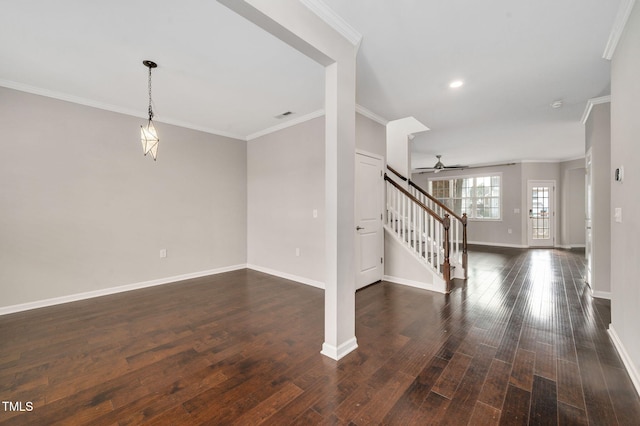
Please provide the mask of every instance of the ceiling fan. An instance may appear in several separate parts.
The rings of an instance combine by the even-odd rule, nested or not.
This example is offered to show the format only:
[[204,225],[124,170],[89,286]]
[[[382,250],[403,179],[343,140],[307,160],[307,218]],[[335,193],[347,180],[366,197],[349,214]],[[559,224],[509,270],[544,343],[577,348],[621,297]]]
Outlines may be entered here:
[[457,170],[471,169],[487,167],[500,166],[504,166],[515,165],[515,162],[509,163],[493,164],[477,166],[456,165],[452,166],[446,166],[442,163],[441,159],[442,155],[436,155],[437,160],[436,164],[432,167],[421,167],[414,169],[421,173],[438,173],[442,171]]

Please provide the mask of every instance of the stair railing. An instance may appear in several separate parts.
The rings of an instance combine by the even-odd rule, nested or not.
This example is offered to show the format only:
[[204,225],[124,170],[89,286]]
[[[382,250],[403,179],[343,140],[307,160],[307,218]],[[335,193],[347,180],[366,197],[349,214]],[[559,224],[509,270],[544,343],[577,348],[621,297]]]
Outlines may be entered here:
[[452,252],[451,256],[456,262],[462,266],[464,273],[464,279],[468,278],[467,269],[468,264],[467,229],[467,223],[468,219],[465,212],[461,216],[456,213],[450,208],[409,179],[408,179],[391,167],[386,167],[400,179],[408,183],[409,191],[417,200],[433,211],[439,216],[444,218],[448,214],[452,219],[451,223],[452,245]]
[[446,291],[450,292],[451,286],[450,243],[450,229],[451,221],[448,213],[441,216],[392,179],[385,173],[384,177],[386,184],[386,226],[392,232],[411,250],[433,268],[440,273],[447,286]]
[[461,264],[464,271],[464,278],[467,278],[468,251],[467,242],[467,224],[468,220],[466,212],[461,216],[457,214],[451,209],[435,197],[424,190],[412,181],[408,179],[409,190],[415,197],[441,216],[447,214],[453,218],[452,223],[452,257]]

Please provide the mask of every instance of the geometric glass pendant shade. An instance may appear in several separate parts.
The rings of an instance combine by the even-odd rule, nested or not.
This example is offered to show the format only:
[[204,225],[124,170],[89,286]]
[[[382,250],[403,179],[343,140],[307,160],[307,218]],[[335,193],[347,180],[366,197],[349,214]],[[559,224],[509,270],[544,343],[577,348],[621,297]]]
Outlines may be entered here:
[[158,144],[159,140],[153,123],[150,119],[146,126],[141,126],[141,140],[143,148],[144,155],[150,153],[155,161],[157,157]]
[[149,70],[148,78],[149,98],[148,114],[149,116],[148,122],[146,126],[141,126],[141,141],[143,149],[143,152],[145,156],[150,153],[154,160],[154,162],[157,158],[157,154],[159,139],[155,128],[152,121],[153,116],[151,90],[151,72],[152,68],[156,68],[157,64],[151,61],[146,60],[142,62]]

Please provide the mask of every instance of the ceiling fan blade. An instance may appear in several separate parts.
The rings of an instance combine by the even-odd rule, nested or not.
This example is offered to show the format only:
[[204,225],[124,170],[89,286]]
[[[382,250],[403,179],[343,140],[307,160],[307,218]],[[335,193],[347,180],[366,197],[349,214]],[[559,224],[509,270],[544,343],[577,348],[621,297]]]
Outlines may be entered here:
[[515,165],[518,163],[512,162],[510,163],[504,163],[494,164],[475,166],[471,166],[465,167],[469,169],[484,168],[489,167],[508,166]]

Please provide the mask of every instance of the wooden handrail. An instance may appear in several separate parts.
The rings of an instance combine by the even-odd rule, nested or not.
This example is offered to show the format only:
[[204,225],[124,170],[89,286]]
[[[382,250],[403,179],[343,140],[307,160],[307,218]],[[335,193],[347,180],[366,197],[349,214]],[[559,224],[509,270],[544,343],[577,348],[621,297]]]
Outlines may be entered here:
[[400,173],[391,167],[392,166],[387,165],[387,169],[388,169],[393,173],[399,178],[404,181],[408,181],[409,179],[400,174]]
[[385,181],[390,183],[397,189],[415,203],[424,210],[436,220],[442,224],[445,220],[441,217],[434,211],[420,201],[414,196],[405,189],[403,188],[385,173],[384,176]]
[[462,222],[462,217],[457,214],[451,209],[443,203],[433,196],[425,191],[419,186],[412,181],[408,180],[409,185],[413,187],[420,192],[420,193],[428,198],[452,216],[458,220]]

